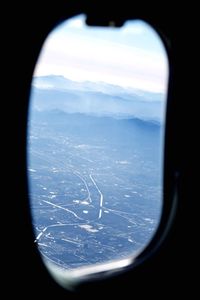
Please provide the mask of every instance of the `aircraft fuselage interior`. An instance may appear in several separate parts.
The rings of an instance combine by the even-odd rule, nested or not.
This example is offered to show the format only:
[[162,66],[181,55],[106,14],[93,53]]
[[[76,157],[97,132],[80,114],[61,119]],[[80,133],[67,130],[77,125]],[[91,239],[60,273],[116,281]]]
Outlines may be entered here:
[[[196,285],[196,276],[193,271],[196,267],[195,249],[194,230],[194,214],[198,200],[194,196],[194,172],[192,163],[197,136],[195,137],[194,115],[197,97],[195,93],[194,76],[195,55],[193,51],[194,43],[192,33],[194,26],[194,20],[189,20],[189,7],[183,11],[181,5],[178,11],[172,4],[162,2],[155,5],[141,1],[112,1],[62,1],[39,3],[32,1],[23,3],[16,3],[6,9],[7,21],[3,24],[6,28],[5,41],[7,63],[6,64],[5,86],[2,101],[4,108],[2,109],[3,121],[2,131],[5,136],[1,146],[5,151],[3,158],[5,169],[3,175],[5,182],[5,188],[1,200],[3,220],[2,232],[5,237],[2,241],[2,247],[5,252],[2,257],[2,263],[5,269],[2,273],[4,290],[2,296],[25,299],[54,297],[58,299],[67,299],[91,297],[101,299],[101,297],[123,297],[131,299],[135,297],[162,298],[170,298],[180,294],[192,298],[194,297]],[[166,122],[164,139],[163,184],[163,211],[159,227],[151,242],[136,259],[133,264],[118,272],[112,270],[89,276],[75,286],[74,290],[67,289],[56,282],[43,263],[36,244],[32,224],[28,193],[27,162],[27,129],[30,93],[32,77],[39,53],[48,34],[57,25],[65,20],[83,13],[86,17],[87,26],[113,26],[120,27],[128,20],[143,20],[152,26],[160,36],[165,47],[169,63],[169,78],[167,90]]]

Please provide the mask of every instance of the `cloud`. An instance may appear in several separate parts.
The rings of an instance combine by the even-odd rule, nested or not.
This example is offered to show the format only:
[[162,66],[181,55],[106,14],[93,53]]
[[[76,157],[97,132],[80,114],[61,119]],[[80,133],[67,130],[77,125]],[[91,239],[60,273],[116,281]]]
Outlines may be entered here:
[[129,25],[127,21],[127,24],[124,25],[121,30],[122,34],[127,35],[142,35],[144,32],[145,31],[143,26],[139,24],[134,24],[134,23],[130,25]]
[[84,27],[85,23],[85,15],[79,15],[79,16],[69,19],[66,24],[67,24],[67,28],[71,28],[80,29]]

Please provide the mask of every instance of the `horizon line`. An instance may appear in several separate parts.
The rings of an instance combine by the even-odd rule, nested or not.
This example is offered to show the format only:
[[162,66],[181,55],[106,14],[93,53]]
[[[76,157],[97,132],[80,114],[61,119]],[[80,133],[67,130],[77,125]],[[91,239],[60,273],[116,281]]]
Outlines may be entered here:
[[150,93],[155,94],[166,95],[166,92],[164,91],[154,91],[147,89],[142,89],[131,86],[127,86],[121,85],[114,83],[112,83],[104,81],[94,81],[86,79],[87,80],[78,80],[70,79],[70,78],[65,76],[61,74],[56,74],[50,73],[52,74],[34,75],[33,73],[32,80],[31,86],[32,84],[33,86],[33,79],[35,79],[45,77],[60,77],[73,82],[78,83],[84,83],[89,82],[87,83],[102,84],[106,84],[110,86],[119,87],[125,90],[130,90],[134,91]]

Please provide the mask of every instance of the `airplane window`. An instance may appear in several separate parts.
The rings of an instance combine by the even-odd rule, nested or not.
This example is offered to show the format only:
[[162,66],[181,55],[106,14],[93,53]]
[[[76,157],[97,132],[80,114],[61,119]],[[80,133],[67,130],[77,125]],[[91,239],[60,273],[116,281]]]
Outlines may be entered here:
[[52,264],[63,270],[76,270],[83,267],[94,266],[136,257],[150,242],[159,225],[162,210],[163,176],[163,141],[165,122],[166,97],[168,78],[168,62],[165,49],[159,36],[149,25],[142,21],[127,21],[122,28],[105,27],[92,27],[85,25],[85,15],[80,15],[64,22],[51,32],[44,43],[33,75],[29,110],[27,154],[30,204],[35,235],[35,239],[44,262],[48,265]]

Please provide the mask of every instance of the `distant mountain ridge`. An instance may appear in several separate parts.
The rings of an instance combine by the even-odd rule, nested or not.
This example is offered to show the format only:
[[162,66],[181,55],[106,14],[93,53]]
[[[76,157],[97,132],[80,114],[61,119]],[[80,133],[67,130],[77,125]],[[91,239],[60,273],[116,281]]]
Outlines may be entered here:
[[83,124],[87,123],[91,126],[93,124],[98,125],[98,124],[102,126],[103,123],[107,126],[108,123],[118,124],[118,126],[130,126],[134,125],[145,128],[153,129],[157,130],[158,128],[160,131],[160,123],[153,120],[145,120],[135,117],[126,118],[122,117],[121,118],[110,116],[101,116],[89,114],[77,113],[67,113],[61,110],[55,109],[54,110],[36,111],[34,111],[33,116],[33,121],[41,120],[45,121],[49,121],[54,123],[56,124],[60,124],[58,123],[64,124],[64,123],[72,125],[75,123]]
[[67,90],[88,91],[103,92],[110,95],[124,95],[128,98],[133,96],[137,97],[141,102],[141,97],[145,101],[163,101],[165,96],[161,93],[156,93],[134,89],[129,87],[125,88],[120,86],[103,82],[89,82],[91,81],[78,82],[68,79],[61,75],[47,75],[43,76],[34,77],[33,80],[32,85],[40,89],[46,89]]
[[90,82],[75,82],[62,76],[48,75],[50,76],[36,77],[33,78],[32,86],[31,101],[33,109],[40,111],[47,110],[53,110],[57,109],[69,113],[81,113],[102,116],[110,116],[118,118],[130,118],[132,117],[162,123],[164,108],[164,96],[160,94],[134,90],[130,88],[126,89],[122,87],[100,82],[96,83]]

